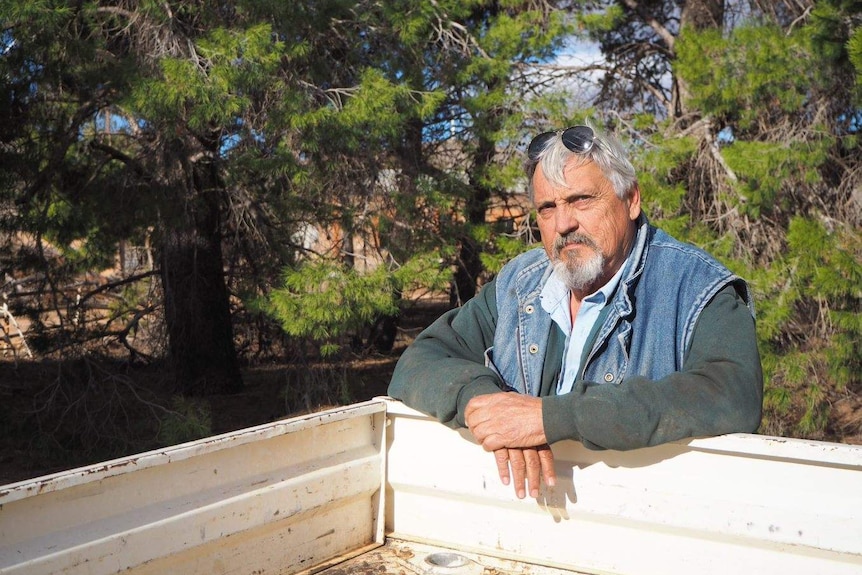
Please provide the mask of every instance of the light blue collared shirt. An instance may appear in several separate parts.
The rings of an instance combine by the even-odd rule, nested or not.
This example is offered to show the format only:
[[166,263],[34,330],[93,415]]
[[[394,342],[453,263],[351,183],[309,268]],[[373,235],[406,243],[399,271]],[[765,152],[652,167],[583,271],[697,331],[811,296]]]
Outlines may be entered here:
[[557,395],[570,392],[579,374],[581,359],[587,339],[602,310],[610,299],[616,289],[626,265],[627,260],[609,281],[595,292],[583,299],[574,322],[573,330],[570,314],[570,292],[563,282],[556,274],[552,274],[544,285],[540,295],[542,307],[562,330],[566,338],[562,369],[557,385]]

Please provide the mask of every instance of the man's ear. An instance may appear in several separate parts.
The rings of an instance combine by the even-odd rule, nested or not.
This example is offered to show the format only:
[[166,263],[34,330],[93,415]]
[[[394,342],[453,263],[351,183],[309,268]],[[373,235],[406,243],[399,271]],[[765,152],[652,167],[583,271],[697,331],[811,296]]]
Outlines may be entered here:
[[630,190],[628,198],[629,204],[629,216],[631,221],[637,220],[641,213],[641,195],[639,186],[636,182]]

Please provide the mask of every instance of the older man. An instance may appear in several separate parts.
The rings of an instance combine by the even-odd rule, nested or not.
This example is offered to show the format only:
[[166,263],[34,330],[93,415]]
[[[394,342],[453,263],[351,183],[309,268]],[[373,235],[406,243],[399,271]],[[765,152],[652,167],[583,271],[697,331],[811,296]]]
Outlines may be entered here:
[[455,427],[467,427],[486,450],[494,452],[501,478],[506,485],[513,479],[517,497],[538,496],[540,479],[554,485],[553,456],[548,444],[570,438],[594,449],[633,449],[684,438],[756,430],[761,418],[762,374],[756,342],[752,300],[746,283],[702,250],[678,241],[651,225],[641,211],[641,194],[633,167],[617,140],[583,125],[535,136],[528,149],[527,173],[543,246],[515,257],[469,303],[448,312],[420,334],[399,360],[389,388],[390,395]]

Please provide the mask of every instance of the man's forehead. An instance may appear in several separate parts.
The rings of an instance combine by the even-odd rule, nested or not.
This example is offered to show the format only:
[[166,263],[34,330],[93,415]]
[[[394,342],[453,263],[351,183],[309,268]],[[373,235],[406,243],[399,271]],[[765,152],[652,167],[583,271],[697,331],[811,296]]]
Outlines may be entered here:
[[556,182],[546,177],[544,173],[540,171],[541,165],[534,175],[534,196],[537,201],[546,200],[550,197],[567,197],[580,192],[598,191],[613,184],[606,178],[600,168],[593,162],[580,165],[569,163],[564,170],[565,182]]

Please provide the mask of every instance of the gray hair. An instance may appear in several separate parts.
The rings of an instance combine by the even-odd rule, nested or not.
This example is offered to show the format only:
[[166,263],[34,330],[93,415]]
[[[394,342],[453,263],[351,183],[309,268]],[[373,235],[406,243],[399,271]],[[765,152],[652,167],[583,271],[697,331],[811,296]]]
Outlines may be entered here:
[[586,125],[593,129],[595,135],[593,147],[586,153],[571,152],[562,141],[562,129],[552,138],[551,138],[535,159],[528,159],[525,165],[525,171],[528,178],[528,190],[530,199],[533,200],[533,177],[537,167],[541,163],[544,175],[554,186],[567,187],[564,175],[565,168],[571,161],[576,166],[581,166],[593,161],[611,183],[619,199],[625,199],[637,183],[636,172],[620,142],[610,134],[602,134],[587,121]]

